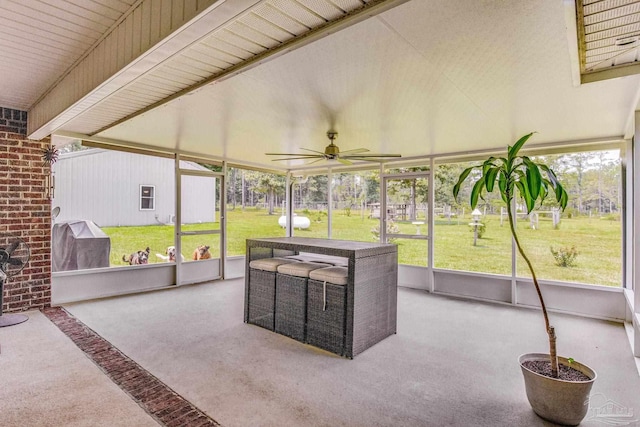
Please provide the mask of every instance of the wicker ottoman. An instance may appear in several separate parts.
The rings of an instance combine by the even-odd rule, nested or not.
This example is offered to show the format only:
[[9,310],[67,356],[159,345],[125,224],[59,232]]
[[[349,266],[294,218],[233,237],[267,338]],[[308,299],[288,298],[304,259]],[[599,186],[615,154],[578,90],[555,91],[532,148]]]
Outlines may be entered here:
[[334,266],[311,271],[308,283],[307,302],[307,343],[340,355],[345,355],[346,317],[346,286],[348,278],[348,268],[344,267]]
[[296,260],[275,257],[277,258],[265,258],[251,261],[249,265],[249,273],[247,311],[248,312],[247,323],[254,324],[273,331],[274,325],[276,274],[278,266],[285,264],[296,262]]
[[280,265],[276,277],[275,314],[275,332],[288,336],[302,342],[305,342],[307,292],[307,282],[309,275],[312,271],[326,267],[326,264],[322,264],[311,262],[297,262]]

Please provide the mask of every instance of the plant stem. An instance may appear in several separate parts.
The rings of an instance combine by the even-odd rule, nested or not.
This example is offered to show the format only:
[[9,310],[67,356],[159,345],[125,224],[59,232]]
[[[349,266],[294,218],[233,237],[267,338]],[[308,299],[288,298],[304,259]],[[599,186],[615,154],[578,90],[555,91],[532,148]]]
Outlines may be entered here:
[[527,264],[532,276],[533,281],[541,306],[542,311],[549,340],[550,358],[552,377],[558,378],[558,362],[556,348],[556,337],[554,327],[550,325],[546,306],[532,264],[522,248],[515,229],[514,219],[512,209],[512,198],[507,192],[507,208],[509,223],[512,235],[518,249],[518,251]]

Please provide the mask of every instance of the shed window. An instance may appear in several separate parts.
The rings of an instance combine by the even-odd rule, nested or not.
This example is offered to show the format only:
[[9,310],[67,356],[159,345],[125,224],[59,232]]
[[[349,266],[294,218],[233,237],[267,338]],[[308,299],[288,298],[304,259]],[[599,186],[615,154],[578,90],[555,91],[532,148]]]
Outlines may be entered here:
[[155,210],[155,186],[141,185],[140,188],[140,210]]

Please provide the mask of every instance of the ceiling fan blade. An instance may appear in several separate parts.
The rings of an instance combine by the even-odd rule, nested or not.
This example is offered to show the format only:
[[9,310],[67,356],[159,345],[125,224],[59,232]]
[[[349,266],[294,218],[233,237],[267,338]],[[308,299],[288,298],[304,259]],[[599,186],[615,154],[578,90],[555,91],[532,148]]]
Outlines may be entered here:
[[342,164],[349,165],[353,164],[351,160],[360,161],[383,162],[388,159],[403,157],[399,154],[383,154],[369,153],[369,150],[365,148],[359,148],[348,150],[341,152],[338,147],[334,142],[337,136],[337,132],[330,130],[327,134],[331,143],[323,151],[319,151],[306,148],[299,149],[308,153],[266,153],[266,155],[273,156],[281,156],[281,158],[272,159],[272,161],[304,160],[308,160],[307,164],[312,164],[324,160],[336,160]]
[[397,158],[402,157],[401,154],[381,154],[372,153],[368,154],[364,154],[348,155],[342,157],[353,158],[357,157],[360,158],[365,158],[369,157],[374,158]]
[[[314,157],[318,155],[314,154],[296,153],[265,153],[265,155],[287,156],[310,156]],[[319,154],[323,154],[325,153],[321,153]]]
[[369,152],[369,150],[365,148],[357,148],[359,149],[355,149],[343,151],[340,152],[340,155],[349,154],[353,154],[360,153]]
[[324,156],[325,154],[325,152],[318,151],[304,148],[301,148],[301,150],[303,150],[315,153],[320,154]]
[[13,258],[9,258],[7,261],[8,264],[15,265],[22,265],[23,263],[24,262],[19,259]]
[[379,162],[384,162],[389,159],[387,159],[378,157],[362,157],[352,156],[354,157],[349,157],[350,160],[359,161]]
[[297,157],[290,157],[286,158],[272,159],[272,161],[280,161],[295,160],[302,159],[307,160],[315,158],[322,158],[322,156],[318,155],[305,155],[307,156]]
[[280,160],[307,160],[314,159],[317,157],[323,158],[325,156],[318,154],[299,154],[293,157],[284,157],[280,159],[272,159],[270,160],[274,162]]

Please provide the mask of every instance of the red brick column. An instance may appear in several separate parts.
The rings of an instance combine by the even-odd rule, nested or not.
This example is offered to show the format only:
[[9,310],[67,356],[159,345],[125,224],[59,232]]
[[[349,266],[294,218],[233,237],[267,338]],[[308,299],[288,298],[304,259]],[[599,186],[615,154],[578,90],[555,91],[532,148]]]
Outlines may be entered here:
[[49,145],[49,140],[33,141],[26,138],[27,112],[0,107],[0,234],[8,233],[21,238],[29,245],[31,252],[31,259],[23,271],[5,282],[3,312],[12,312],[49,307],[51,302],[51,264],[50,260],[51,240],[51,203],[45,192],[45,178],[49,172],[49,166],[43,165],[42,150]]

